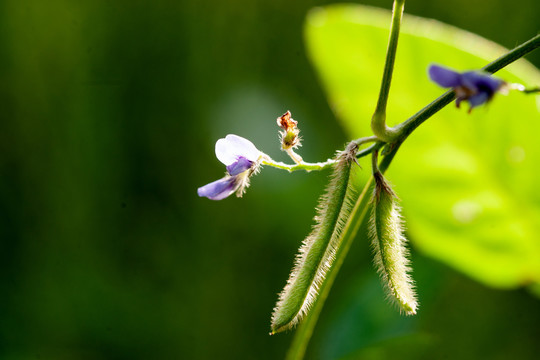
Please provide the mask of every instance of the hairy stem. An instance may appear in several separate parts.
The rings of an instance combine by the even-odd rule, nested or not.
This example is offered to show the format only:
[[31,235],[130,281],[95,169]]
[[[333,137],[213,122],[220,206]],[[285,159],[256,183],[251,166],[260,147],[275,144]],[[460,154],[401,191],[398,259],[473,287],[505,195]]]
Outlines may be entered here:
[[265,158],[262,162],[263,165],[266,165],[291,172],[301,170],[308,171],[317,170],[317,171],[325,169],[331,167],[336,161],[332,159],[328,159],[326,162],[310,163],[304,162],[298,163],[293,165],[275,161],[269,158]]
[[[316,170],[316,171],[323,170],[330,167],[337,162],[335,159],[329,159],[325,162],[309,163],[302,161],[296,164],[291,165],[280,162],[275,161],[267,155],[263,156],[262,164],[291,172],[301,170],[307,171],[307,172],[311,171]],[[353,141],[357,146],[372,142],[377,142],[377,143],[370,147],[358,152],[356,155],[357,159],[367,155],[371,153],[374,146],[380,148],[384,143],[376,141],[378,140],[376,136],[371,136],[357,139]]]

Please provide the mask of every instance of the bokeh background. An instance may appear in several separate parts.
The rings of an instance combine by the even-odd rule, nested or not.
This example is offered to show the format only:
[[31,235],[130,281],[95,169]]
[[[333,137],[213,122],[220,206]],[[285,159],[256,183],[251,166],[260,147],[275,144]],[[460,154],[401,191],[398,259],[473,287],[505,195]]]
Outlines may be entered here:
[[[196,188],[222,176],[224,169],[214,156],[214,141],[230,132],[246,137],[275,159],[287,160],[278,148],[276,117],[289,109],[301,124],[304,158],[315,161],[328,158],[348,140],[331,109],[304,48],[302,26],[308,10],[333,1],[255,1],[251,0],[209,1],[2,0],[0,10],[0,359],[282,359],[293,334],[268,336],[270,313],[291,267],[296,250],[311,226],[315,203],[324,186],[327,174],[288,173],[265,167],[243,199],[232,198],[219,202],[198,198]],[[540,353],[539,334],[540,302],[526,290],[500,291],[485,286],[411,249],[423,311],[415,318],[403,318],[385,302],[366,242],[355,242],[320,319],[307,357],[315,359],[359,358],[464,359],[535,359]],[[407,13],[434,18],[476,33],[511,48],[537,33],[540,4],[535,0],[453,1],[407,1]],[[362,2],[390,8],[391,0]],[[540,52],[527,58],[540,67]]]

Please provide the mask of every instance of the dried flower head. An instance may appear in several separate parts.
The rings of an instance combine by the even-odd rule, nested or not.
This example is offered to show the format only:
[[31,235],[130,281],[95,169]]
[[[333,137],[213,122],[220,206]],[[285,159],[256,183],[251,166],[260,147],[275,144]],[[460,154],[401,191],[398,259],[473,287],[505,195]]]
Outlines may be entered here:
[[277,118],[277,123],[283,131],[280,134],[280,138],[282,149],[285,150],[291,149],[300,146],[300,139],[298,135],[300,131],[297,127],[298,122],[294,120],[291,116],[291,112],[289,110],[281,116]]

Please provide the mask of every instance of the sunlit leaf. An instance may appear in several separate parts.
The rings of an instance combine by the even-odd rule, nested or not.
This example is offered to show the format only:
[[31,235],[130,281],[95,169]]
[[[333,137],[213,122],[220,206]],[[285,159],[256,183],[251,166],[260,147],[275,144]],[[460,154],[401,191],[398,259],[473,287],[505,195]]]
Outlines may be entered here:
[[[402,146],[387,174],[401,198],[411,239],[416,248],[486,284],[500,288],[509,288],[540,283],[540,191],[536,183],[540,172],[540,149],[537,138],[540,133],[540,117],[535,96],[514,92],[507,96],[497,95],[493,102],[468,114],[466,108],[458,109],[450,105],[423,124]],[[390,19],[389,11],[356,5],[340,5],[316,9],[307,17],[306,40],[309,54],[326,90],[333,109],[352,138],[371,135],[369,121],[375,106],[384,62]],[[387,116],[390,126],[404,121],[444,91],[428,80],[427,71],[429,64],[437,63],[459,70],[478,69],[507,51],[497,45],[477,36],[435,21],[405,15],[398,50]],[[540,72],[526,61],[519,61],[496,74],[509,82],[517,82],[530,86],[540,84]]]

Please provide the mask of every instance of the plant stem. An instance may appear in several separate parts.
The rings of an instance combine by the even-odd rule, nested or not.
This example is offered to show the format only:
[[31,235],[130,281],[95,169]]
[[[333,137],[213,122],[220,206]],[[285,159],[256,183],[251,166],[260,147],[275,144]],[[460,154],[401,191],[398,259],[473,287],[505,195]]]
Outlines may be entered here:
[[385,145],[385,143],[381,141],[379,141],[377,142],[371,146],[358,152],[356,156],[358,160],[360,158],[368,155],[375,151],[379,150],[381,148]]
[[375,175],[378,171],[379,173],[378,162],[378,155],[379,151],[378,150],[374,150],[372,154],[372,174]]
[[526,55],[540,46],[540,34],[537,35],[524,43],[516,47],[506,54],[500,57],[483,68],[486,72],[494,73]]
[[[275,161],[268,156],[269,155],[264,154],[263,157],[262,164],[270,166],[291,172],[300,170],[304,170],[308,172],[314,170],[323,170],[330,167],[337,162],[333,159],[329,159],[325,162],[311,163],[304,162],[302,161],[292,165],[287,164],[280,162]],[[378,140],[374,135],[369,137],[360,138],[353,141],[359,146],[371,142],[375,142]],[[378,148],[380,148],[384,143],[378,142],[372,146],[361,151],[355,157],[360,158],[369,154],[373,151],[372,148],[379,143]]]
[[277,162],[269,158],[263,159],[262,164],[274,167],[279,169],[286,170],[290,172],[301,170],[304,170],[308,172],[314,170],[322,170],[328,168],[334,164],[336,160],[329,159],[325,162],[311,163],[303,162],[296,164],[292,165],[281,162]]
[[394,0],[390,33],[390,34],[385,63],[379,96],[375,111],[372,117],[371,124],[372,132],[381,140],[387,142],[392,142],[395,137],[395,130],[386,126],[386,110],[389,93],[393,71],[397,47],[399,35],[402,16],[404,9],[405,0]]
[[379,139],[375,136],[368,136],[370,137],[365,137],[354,140],[354,144],[355,143],[359,146],[366,143],[373,142],[377,142]]

